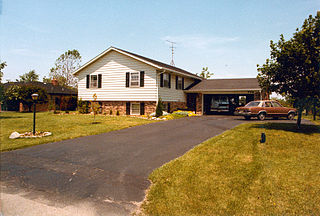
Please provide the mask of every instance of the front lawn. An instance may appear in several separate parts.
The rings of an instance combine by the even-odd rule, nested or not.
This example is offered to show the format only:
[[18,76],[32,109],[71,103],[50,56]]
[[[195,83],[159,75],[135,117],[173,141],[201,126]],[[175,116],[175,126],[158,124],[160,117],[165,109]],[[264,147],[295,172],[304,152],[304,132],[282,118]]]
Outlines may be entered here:
[[[303,125],[301,131],[297,131],[296,124],[273,123],[258,124],[254,123],[241,125],[199,145],[182,156],[155,170],[150,176],[152,183],[141,209],[147,215],[320,215],[320,126],[312,125]],[[266,143],[260,144],[260,133],[265,131],[267,139]]]
[[0,116],[1,124],[1,151],[12,150],[29,146],[58,141],[83,136],[98,134],[112,131],[134,126],[150,123],[154,121],[131,117],[123,116],[101,116],[103,115],[96,116],[96,124],[92,124],[94,116],[90,115],[68,114],[60,115],[47,112],[41,112],[36,114],[36,131],[47,131],[52,132],[51,136],[40,138],[21,138],[13,140],[9,138],[10,134],[15,131],[21,133],[29,131],[32,131],[33,121],[33,113],[1,112]]

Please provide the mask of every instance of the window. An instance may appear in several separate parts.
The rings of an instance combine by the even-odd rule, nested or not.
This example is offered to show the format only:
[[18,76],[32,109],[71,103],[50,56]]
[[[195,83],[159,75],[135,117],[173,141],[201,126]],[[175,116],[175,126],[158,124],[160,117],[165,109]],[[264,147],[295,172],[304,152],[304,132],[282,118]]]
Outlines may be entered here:
[[131,103],[131,115],[140,115],[140,103]]
[[130,75],[130,86],[133,87],[139,87],[139,79],[140,81],[139,73],[137,72],[131,72]]
[[250,102],[246,105],[244,106],[247,107],[258,107],[260,103],[261,102],[256,101],[252,101]]
[[272,102],[273,107],[283,107],[277,102]]
[[163,75],[163,85],[164,87],[168,87],[169,89],[169,81],[170,83],[169,78],[169,74],[165,73]]
[[177,89],[180,89],[181,91],[182,87],[182,81],[183,83],[182,77],[179,77],[178,75],[177,80]]
[[98,80],[97,75],[91,75],[90,80],[90,88],[97,88],[98,86]]
[[265,102],[265,106],[263,107],[272,107],[271,102]]

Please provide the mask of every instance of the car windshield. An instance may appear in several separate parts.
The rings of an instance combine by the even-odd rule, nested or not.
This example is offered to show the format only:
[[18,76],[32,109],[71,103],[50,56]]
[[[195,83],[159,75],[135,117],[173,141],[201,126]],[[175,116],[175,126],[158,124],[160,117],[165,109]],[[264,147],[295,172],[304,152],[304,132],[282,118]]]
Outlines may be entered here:
[[249,102],[246,106],[245,104],[245,107],[255,107],[259,106],[260,102],[255,101],[251,101],[253,102]]

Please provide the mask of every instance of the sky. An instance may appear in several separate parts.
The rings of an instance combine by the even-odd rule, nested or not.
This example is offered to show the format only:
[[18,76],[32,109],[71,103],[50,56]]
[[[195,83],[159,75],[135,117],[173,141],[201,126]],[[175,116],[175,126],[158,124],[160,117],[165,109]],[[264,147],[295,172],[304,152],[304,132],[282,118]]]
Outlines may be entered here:
[[244,78],[257,76],[257,64],[262,65],[269,56],[270,52],[269,46],[270,40],[278,41],[281,33],[287,39],[291,38],[296,29],[301,27],[304,20],[310,15],[315,16],[320,7],[320,0],[237,0],[231,1],[225,0],[120,0],[15,0],[0,0],[0,61],[7,61],[7,66],[4,70],[4,81],[9,80],[13,81],[21,75],[34,69],[40,76],[40,81],[44,76],[48,77],[50,69],[57,58],[67,50],[77,49],[82,57],[82,65],[109,47],[113,46],[151,58],[169,64],[171,60],[170,44],[166,40],[175,41],[176,45],[174,60],[176,66],[194,73],[200,73],[203,67],[208,67],[210,72],[214,73],[213,78]]

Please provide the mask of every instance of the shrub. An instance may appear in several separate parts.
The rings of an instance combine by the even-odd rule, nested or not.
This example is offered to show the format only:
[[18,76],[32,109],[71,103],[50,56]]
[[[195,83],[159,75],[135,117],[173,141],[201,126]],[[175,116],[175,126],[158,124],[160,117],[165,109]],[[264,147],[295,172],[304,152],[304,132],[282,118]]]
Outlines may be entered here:
[[113,111],[111,109],[109,114],[112,115],[113,113]]
[[83,101],[80,97],[80,100],[78,102],[78,112],[81,113],[89,113],[89,102],[87,101]]
[[156,109],[156,115],[154,116],[159,117],[163,115],[163,106],[161,98],[159,98]]
[[120,114],[119,110],[117,110],[116,115],[119,116]]

